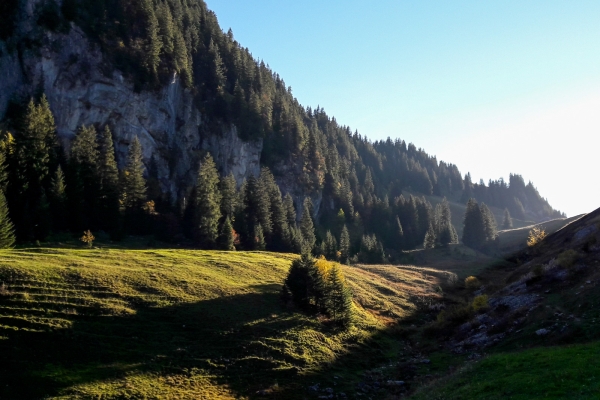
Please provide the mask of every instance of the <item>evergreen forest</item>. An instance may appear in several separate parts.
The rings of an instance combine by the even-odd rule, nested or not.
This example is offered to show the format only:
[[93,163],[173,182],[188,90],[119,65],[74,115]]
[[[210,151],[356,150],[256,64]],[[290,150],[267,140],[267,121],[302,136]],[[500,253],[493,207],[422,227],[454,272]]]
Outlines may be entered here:
[[[28,101],[11,105],[3,123],[0,178],[17,241],[45,240],[50,234],[62,232],[104,232],[116,241],[127,235],[151,235],[166,243],[181,243],[200,248],[266,250],[299,253],[304,245],[329,259],[375,263],[393,259],[402,250],[443,246],[460,241],[455,226],[451,224],[448,200],[467,205],[467,215],[476,208],[481,216],[465,218],[464,243],[482,249],[493,245],[497,223],[486,204],[506,211],[505,226],[513,219],[541,221],[563,216],[518,174],[511,174],[509,181],[472,182],[470,174],[463,175],[454,164],[447,163],[400,139],[373,141],[342,124],[319,107],[315,108],[301,106],[281,77],[236,41],[231,30],[223,33],[213,12],[200,0],[48,0],[38,4],[36,25],[43,31],[67,32],[77,25],[99,47],[112,68],[120,70],[141,91],[156,91],[177,75],[194,94],[194,104],[206,117],[210,126],[235,125],[244,141],[263,140],[260,176],[251,176],[242,184],[220,173],[210,154],[204,154],[198,169],[196,182],[188,182],[186,194],[167,192],[158,180],[154,159],[144,159],[140,142],[134,139],[130,144],[126,164],[117,166],[111,126],[81,126],[67,149],[58,138],[50,106],[41,91]],[[13,28],[18,15],[19,1],[2,2],[0,37],[11,51],[34,48],[41,43],[40,37],[24,36]],[[483,221],[478,229],[486,234],[475,239],[470,229],[474,220]],[[432,205],[429,195],[445,199],[441,204]],[[294,193],[281,191],[292,186]]]

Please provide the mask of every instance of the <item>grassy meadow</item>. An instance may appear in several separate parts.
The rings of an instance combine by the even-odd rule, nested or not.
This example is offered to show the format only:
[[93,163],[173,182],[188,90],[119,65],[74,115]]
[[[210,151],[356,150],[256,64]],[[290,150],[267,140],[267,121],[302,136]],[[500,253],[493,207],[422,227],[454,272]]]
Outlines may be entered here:
[[386,266],[344,267],[344,272],[354,293],[357,323],[348,331],[342,331],[323,320],[301,314],[285,307],[279,299],[281,285],[294,255],[259,252],[220,252],[214,251],[32,248],[0,252],[0,353],[4,356],[0,368],[0,398],[30,398],[73,399],[77,398],[122,399],[160,398],[181,399],[252,398],[260,391],[282,398],[304,398],[308,385],[333,379],[334,372],[340,379],[339,385],[351,387],[364,369],[399,356],[403,350],[401,342],[392,338],[389,329],[396,321],[413,317],[419,308],[440,299],[435,289],[448,278],[444,272]]

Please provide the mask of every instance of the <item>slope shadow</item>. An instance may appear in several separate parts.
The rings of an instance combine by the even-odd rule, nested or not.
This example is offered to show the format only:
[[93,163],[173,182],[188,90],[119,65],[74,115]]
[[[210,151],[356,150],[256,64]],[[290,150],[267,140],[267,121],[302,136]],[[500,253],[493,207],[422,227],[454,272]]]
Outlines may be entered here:
[[0,365],[0,398],[42,398],[60,394],[73,385],[97,382],[122,378],[130,374],[153,373],[163,376],[189,374],[194,370],[216,377],[216,383],[227,386],[236,393],[247,395],[276,381],[286,381],[293,377],[297,370],[282,352],[265,344],[265,337],[280,338],[282,333],[302,323],[296,314],[283,313],[276,292],[266,286],[262,292],[225,297],[194,303],[180,304],[162,308],[140,307],[134,316],[110,316],[72,315],[72,327],[48,332],[30,332],[22,329],[6,333],[0,342],[0,353],[3,361]]

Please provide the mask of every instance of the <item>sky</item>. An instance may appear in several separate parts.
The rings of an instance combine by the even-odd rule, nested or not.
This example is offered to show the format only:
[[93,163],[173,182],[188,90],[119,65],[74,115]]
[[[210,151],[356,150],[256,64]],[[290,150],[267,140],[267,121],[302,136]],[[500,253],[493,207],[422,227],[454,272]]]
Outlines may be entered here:
[[456,164],[463,174],[470,172],[474,181],[496,179],[517,173],[533,183],[552,206],[572,216],[600,208],[600,180],[598,176],[600,147],[600,1],[583,1],[430,1],[377,0],[372,2],[349,0],[305,1],[275,0],[206,0],[208,7],[215,12],[224,31],[231,28],[237,41],[279,74],[304,106],[321,107],[338,121],[372,140],[400,138],[447,162]]

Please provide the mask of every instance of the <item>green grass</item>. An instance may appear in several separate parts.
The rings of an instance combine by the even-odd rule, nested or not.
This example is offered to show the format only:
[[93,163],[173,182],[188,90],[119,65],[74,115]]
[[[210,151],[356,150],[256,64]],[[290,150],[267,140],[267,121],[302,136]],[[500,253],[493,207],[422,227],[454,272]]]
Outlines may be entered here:
[[309,383],[330,379],[329,370],[341,376],[351,388],[363,369],[397,356],[403,345],[386,334],[389,324],[416,314],[419,306],[440,298],[434,289],[443,279],[443,273],[425,272],[416,268],[374,267],[343,267],[355,295],[356,325],[349,331],[338,330],[326,321],[298,313],[284,307],[279,300],[281,285],[294,255],[259,252],[223,252],[211,251],[36,248],[0,252],[0,378],[0,398],[91,398],[114,399],[163,398],[177,399],[250,398],[259,390],[267,389],[282,398],[303,398]]
[[495,354],[468,366],[447,378],[442,379],[433,385],[424,387],[412,398],[417,399],[594,399],[600,398],[600,342],[590,344],[559,347],[531,349],[516,353]]

